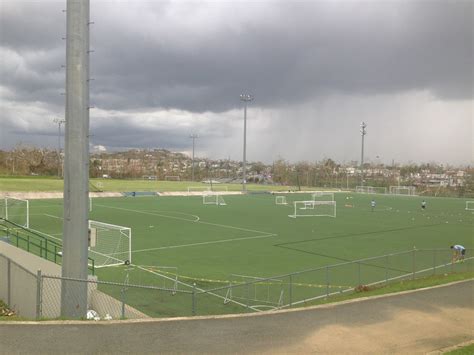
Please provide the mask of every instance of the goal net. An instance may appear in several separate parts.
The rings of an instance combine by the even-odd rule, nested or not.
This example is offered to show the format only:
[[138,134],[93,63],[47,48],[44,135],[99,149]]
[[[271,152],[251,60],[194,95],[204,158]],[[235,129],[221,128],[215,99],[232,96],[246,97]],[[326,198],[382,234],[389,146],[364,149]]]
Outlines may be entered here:
[[465,209],[470,211],[474,211],[474,201],[466,201],[466,205]]
[[212,204],[215,205],[226,205],[226,203],[221,195],[217,193],[208,192],[203,194],[203,204],[206,205]]
[[125,264],[126,262],[131,263],[131,228],[90,220],[89,221],[89,257],[94,258],[95,267],[101,267],[119,265]]
[[336,217],[336,201],[318,201],[311,200],[307,201],[294,201],[294,213],[288,216],[292,218],[301,217],[320,217],[318,216]]
[[0,210],[0,217],[26,228],[29,228],[29,201],[27,200],[10,197],[5,197],[7,198],[2,199]]
[[276,196],[275,199],[275,204],[278,205],[287,205],[287,203],[286,196]]
[[377,194],[385,194],[387,193],[387,189],[386,187],[382,187],[364,186],[356,186],[356,190],[354,190],[358,193]]
[[390,186],[390,194],[398,195],[402,195],[413,196],[416,194],[416,188],[413,186]]
[[312,194],[312,200],[317,201],[334,201],[334,194],[333,192],[321,191],[317,191],[313,193]]
[[227,289],[224,304],[233,301],[241,302],[252,307],[254,309],[258,310],[275,309],[282,306],[283,304],[285,292],[285,285],[282,279],[272,278],[264,278],[252,276],[232,274],[229,278],[229,285]]

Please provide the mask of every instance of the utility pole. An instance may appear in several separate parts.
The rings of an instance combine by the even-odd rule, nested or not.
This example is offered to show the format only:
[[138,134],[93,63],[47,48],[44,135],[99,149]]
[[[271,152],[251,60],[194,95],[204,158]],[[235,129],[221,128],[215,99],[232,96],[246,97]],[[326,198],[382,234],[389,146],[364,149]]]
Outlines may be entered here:
[[66,120],[64,119],[55,118],[54,117],[53,122],[58,124],[58,169],[58,178],[61,178],[62,176],[61,171],[62,166],[61,151],[61,125],[66,123]]
[[195,139],[199,138],[197,134],[193,134],[188,137],[191,138],[193,143],[192,150],[192,181],[194,181],[195,163],[194,165],[195,151]]
[[246,133],[247,111],[247,106],[249,102],[253,100],[252,96],[248,94],[244,94],[240,95],[240,100],[244,102],[244,130],[243,151],[243,175],[242,186],[242,190],[245,194],[246,190]]
[[364,160],[364,138],[367,133],[366,129],[367,125],[365,122],[361,122],[360,126],[361,128],[360,130],[362,142],[361,147],[361,186],[364,186],[364,166],[363,168]]
[[66,69],[66,109],[65,118],[67,122],[65,129],[64,193],[62,275],[65,279],[61,282],[61,316],[65,318],[84,318],[87,312],[88,298],[88,284],[83,281],[73,281],[69,279],[88,280],[88,264],[89,176],[89,52],[89,26],[90,0],[67,0]]

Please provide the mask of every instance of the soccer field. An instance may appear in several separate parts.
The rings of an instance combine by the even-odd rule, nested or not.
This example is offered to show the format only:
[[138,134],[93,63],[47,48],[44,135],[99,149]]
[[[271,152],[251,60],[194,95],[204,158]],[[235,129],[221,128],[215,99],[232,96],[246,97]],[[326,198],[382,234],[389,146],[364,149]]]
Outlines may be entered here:
[[[101,280],[160,286],[171,287],[170,280],[176,277],[181,283],[177,289],[189,290],[194,282],[199,290],[207,290],[235,283],[236,285],[266,277],[276,278],[241,290],[235,288],[231,296],[242,303],[269,307],[287,302],[290,295],[295,300],[344,289],[410,273],[415,262],[417,270],[450,262],[450,245],[461,244],[473,250],[474,212],[465,210],[465,199],[429,198],[383,195],[371,195],[340,192],[335,194],[337,217],[319,217],[289,218],[294,211],[293,200],[311,200],[311,193],[286,194],[287,205],[275,205],[275,194],[223,195],[226,205],[204,205],[201,196],[168,196],[116,198],[94,198],[90,219],[132,228],[132,265],[99,268],[96,273]],[[61,238],[62,218],[62,200],[30,200],[30,228],[46,233],[54,238]],[[137,291],[136,295],[129,297],[130,303],[144,312],[156,316],[189,314],[189,307],[179,309],[189,301],[187,294],[162,299],[160,307],[149,305],[157,302],[153,295]],[[411,253],[335,268],[318,270],[291,276],[292,289],[288,290],[288,276],[280,277],[291,273],[378,256],[413,250],[418,249],[443,249],[447,252],[417,254],[416,262]],[[209,292],[199,299],[200,314],[242,312],[241,305],[233,303],[226,305]],[[229,290],[223,289],[214,292],[218,297],[229,298]],[[426,210],[420,209],[422,198],[427,202]],[[372,197],[376,202],[375,210],[371,208]],[[108,292],[117,295],[111,288]]]

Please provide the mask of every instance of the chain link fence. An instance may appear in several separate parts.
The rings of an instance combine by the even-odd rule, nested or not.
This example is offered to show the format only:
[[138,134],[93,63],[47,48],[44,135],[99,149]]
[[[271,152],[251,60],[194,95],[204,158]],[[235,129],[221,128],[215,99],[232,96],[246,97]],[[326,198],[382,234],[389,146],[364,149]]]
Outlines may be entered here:
[[[122,269],[116,276],[122,282],[100,281],[94,276],[89,276],[88,280],[73,279],[32,273],[0,253],[0,298],[4,301],[22,317],[35,319],[54,319],[61,318],[61,290],[64,282],[76,284],[80,287],[87,287],[88,301],[87,309],[96,311],[91,315],[97,319],[134,319],[152,317],[169,317],[254,312],[288,308],[308,304],[319,299],[324,299],[336,295],[360,291],[369,287],[397,281],[455,272],[474,271],[474,262],[472,256],[460,262],[452,262],[452,254],[450,250],[439,249],[423,250],[413,250],[331,265],[278,276],[262,277],[237,274],[230,274],[226,283],[214,288],[197,280],[180,280],[177,272],[170,270],[166,273],[155,272],[151,274],[145,269]],[[76,318],[86,318],[85,314],[78,314]],[[73,299],[67,302],[77,302]]]

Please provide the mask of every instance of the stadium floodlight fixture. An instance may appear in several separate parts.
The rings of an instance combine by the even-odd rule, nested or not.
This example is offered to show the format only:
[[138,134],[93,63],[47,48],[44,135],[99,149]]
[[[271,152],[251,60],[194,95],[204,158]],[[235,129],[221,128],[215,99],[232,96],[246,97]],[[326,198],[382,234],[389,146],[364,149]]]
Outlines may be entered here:
[[58,177],[61,178],[61,134],[61,125],[66,123],[66,121],[65,119],[55,118],[54,117],[53,122],[58,124]]
[[191,138],[193,142],[192,151],[192,181],[194,181],[194,179],[195,173],[194,175],[195,167],[194,161],[195,155],[195,139],[199,138],[200,137],[196,134],[192,134],[188,137]]
[[241,94],[240,96],[240,100],[245,103],[244,104],[244,131],[243,152],[243,173],[242,188],[243,192],[246,192],[246,130],[247,110],[247,106],[249,102],[253,100],[253,96],[249,94]]
[[364,138],[367,133],[366,129],[367,125],[365,122],[361,122],[360,127],[361,127],[360,130],[362,140],[361,149],[361,186],[365,185],[364,184],[363,163],[364,165]]

